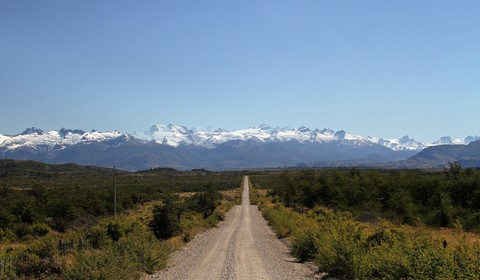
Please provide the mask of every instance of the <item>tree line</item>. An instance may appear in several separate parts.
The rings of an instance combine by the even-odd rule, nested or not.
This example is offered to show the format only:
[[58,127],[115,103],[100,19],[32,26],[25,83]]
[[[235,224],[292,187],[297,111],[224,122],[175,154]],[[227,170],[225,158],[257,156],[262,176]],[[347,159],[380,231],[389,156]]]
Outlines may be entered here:
[[480,231],[480,171],[473,169],[463,169],[459,163],[455,162],[443,170],[426,171],[422,170],[362,170],[354,168],[347,170],[320,170],[286,171],[279,175],[261,175],[251,176],[253,182],[259,187],[271,188],[271,195],[277,200],[281,201],[288,207],[294,208],[301,212],[319,205],[352,213],[359,221],[374,221],[380,218],[413,225],[418,222],[437,227],[447,227],[460,226],[468,230]]
[[166,199],[173,192],[196,192],[205,190],[207,185],[212,189],[218,190],[237,187],[242,176],[234,172],[230,173],[216,173],[203,170],[183,172],[175,170],[167,170],[161,169],[132,173],[119,171],[115,173],[111,170],[106,173],[104,170],[95,169],[88,173],[72,173],[59,171],[53,172],[19,170],[14,164],[6,165],[1,168],[3,176],[0,180],[0,241],[15,240],[26,237],[46,235],[52,229],[56,231],[63,232],[71,228],[87,228],[97,223],[98,219],[112,215],[114,211],[114,176],[116,177],[117,191],[117,211],[121,213],[138,205],[149,201]]

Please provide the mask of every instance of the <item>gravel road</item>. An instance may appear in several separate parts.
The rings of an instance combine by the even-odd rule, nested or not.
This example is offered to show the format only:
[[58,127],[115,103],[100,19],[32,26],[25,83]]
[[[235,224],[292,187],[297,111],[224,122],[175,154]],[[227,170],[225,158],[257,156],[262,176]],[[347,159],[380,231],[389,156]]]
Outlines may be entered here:
[[197,236],[183,248],[173,254],[166,269],[158,272],[157,274],[145,277],[144,279],[274,279],[308,279],[317,278],[314,269],[305,264],[297,263],[288,253],[289,249],[282,241],[278,240],[273,232],[269,227],[256,206],[250,205],[248,177],[246,176],[243,182],[242,205],[233,207],[226,215],[225,220],[219,224],[218,228],[211,229]]

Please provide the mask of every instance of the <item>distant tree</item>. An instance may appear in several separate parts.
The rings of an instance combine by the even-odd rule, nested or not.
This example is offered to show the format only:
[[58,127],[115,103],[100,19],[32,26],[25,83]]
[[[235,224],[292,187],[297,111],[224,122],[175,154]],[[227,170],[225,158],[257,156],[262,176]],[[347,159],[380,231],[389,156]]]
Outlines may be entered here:
[[402,223],[406,223],[411,224],[414,222],[415,206],[412,200],[411,194],[407,191],[403,189],[396,189],[392,194],[389,200],[389,206],[395,215],[396,219],[399,219]]
[[440,196],[440,205],[439,218],[440,226],[443,227],[447,227],[452,224],[454,212],[454,208],[452,205],[452,201],[449,194],[444,192],[442,192]]
[[6,198],[10,190],[11,189],[7,186],[0,186],[0,198]]
[[462,168],[460,162],[456,161],[452,162],[449,162],[449,168],[444,170],[446,171],[445,172],[447,179],[454,179],[454,180],[459,178],[462,172]]
[[207,191],[201,192],[196,193],[195,195],[190,198],[188,205],[189,209],[203,214],[205,218],[210,215],[215,211],[218,201],[222,199],[222,194],[213,188],[211,184],[207,187]]
[[9,227],[14,220],[14,216],[5,209],[4,210],[1,206],[0,209],[0,229],[5,229]]
[[182,210],[179,204],[178,196],[170,196],[164,201],[164,205],[158,205],[154,207],[153,212],[153,218],[150,224],[151,229],[157,238],[162,239],[167,239],[173,236],[181,233],[180,217],[182,212]]

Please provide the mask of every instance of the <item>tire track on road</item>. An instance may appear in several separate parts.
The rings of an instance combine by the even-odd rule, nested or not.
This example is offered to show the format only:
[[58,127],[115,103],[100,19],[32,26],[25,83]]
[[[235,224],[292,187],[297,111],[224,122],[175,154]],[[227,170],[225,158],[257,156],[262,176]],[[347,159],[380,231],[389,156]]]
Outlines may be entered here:
[[219,224],[218,228],[214,228],[203,233],[196,237],[182,249],[174,253],[167,268],[154,275],[145,277],[144,279],[256,279],[289,279],[310,279],[315,278],[315,271],[307,265],[295,262],[294,258],[290,256],[288,247],[278,239],[268,226],[257,207],[250,205],[249,194],[249,179],[246,175],[243,180],[242,205],[235,206],[227,213],[224,221]]

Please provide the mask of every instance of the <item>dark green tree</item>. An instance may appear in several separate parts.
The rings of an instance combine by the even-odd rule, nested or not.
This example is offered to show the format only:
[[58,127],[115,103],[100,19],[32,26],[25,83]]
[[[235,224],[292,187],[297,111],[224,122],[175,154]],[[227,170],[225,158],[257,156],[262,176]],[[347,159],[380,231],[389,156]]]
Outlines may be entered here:
[[207,191],[197,193],[191,197],[188,203],[188,208],[193,211],[203,214],[205,218],[212,214],[216,210],[217,202],[222,199],[223,195],[219,192],[211,187],[211,184],[207,189]]
[[453,221],[454,212],[454,208],[452,205],[452,201],[449,194],[444,192],[440,194],[440,203],[439,218],[440,226],[443,227],[448,227]]
[[449,168],[444,171],[447,178],[448,179],[453,179],[455,180],[459,178],[462,173],[462,169],[461,164],[457,161],[453,161],[455,162],[449,162]]
[[179,204],[178,196],[171,196],[166,198],[163,205],[158,205],[154,207],[153,212],[153,218],[150,224],[151,229],[157,238],[162,239],[167,239],[173,236],[181,233],[180,217],[182,212],[182,210]]
[[11,224],[14,220],[14,216],[5,209],[4,210],[1,206],[0,208],[0,229],[4,229],[9,228]]

